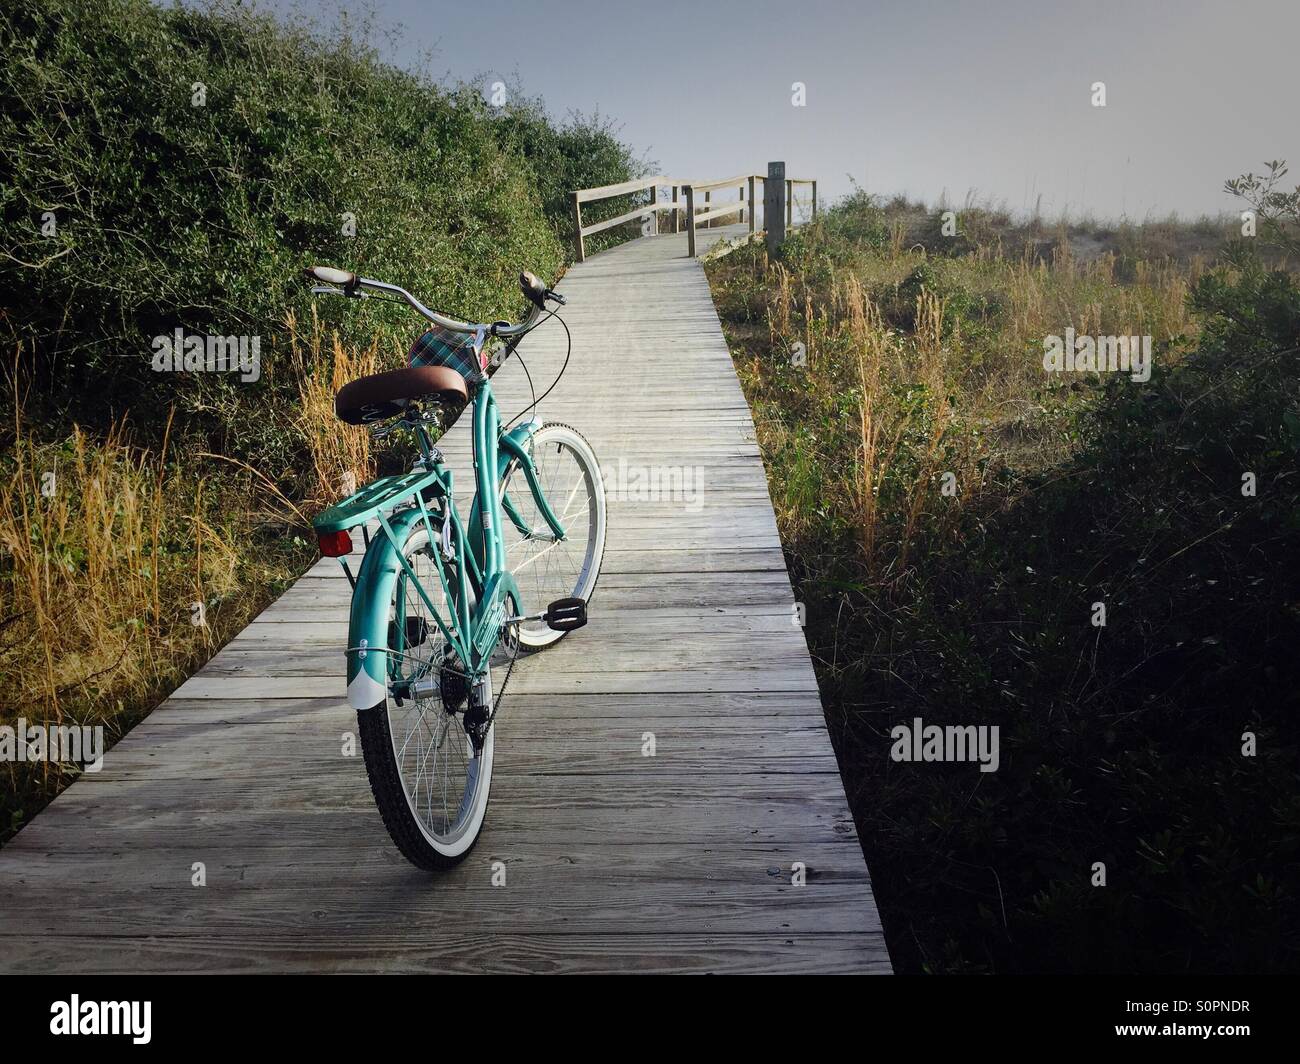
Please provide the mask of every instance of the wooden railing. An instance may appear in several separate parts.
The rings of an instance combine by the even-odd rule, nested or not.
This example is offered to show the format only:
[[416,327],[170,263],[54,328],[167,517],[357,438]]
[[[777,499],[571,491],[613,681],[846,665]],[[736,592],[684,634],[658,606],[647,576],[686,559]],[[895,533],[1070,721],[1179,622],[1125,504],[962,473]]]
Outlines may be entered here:
[[[794,186],[803,184],[811,187],[811,216],[814,221],[817,215],[817,180],[775,177],[770,169],[769,174],[741,174],[715,181],[687,181],[656,175],[618,184],[578,190],[572,193],[576,262],[585,261],[585,237],[629,222],[656,218],[665,210],[671,214],[671,232],[678,233],[682,224],[686,225],[688,253],[693,258],[696,254],[696,226],[711,228],[718,219],[736,215],[738,224],[748,220],[750,235],[757,233],[757,207],[764,203],[764,226],[767,230],[768,215],[775,210],[780,233],[794,227]],[[583,226],[581,204],[648,191],[649,201],[615,217]],[[737,199],[716,205],[711,201],[714,190],[737,188]],[[659,188],[670,189],[671,199],[659,200]],[[762,198],[756,197],[756,186],[761,181],[764,186]]]

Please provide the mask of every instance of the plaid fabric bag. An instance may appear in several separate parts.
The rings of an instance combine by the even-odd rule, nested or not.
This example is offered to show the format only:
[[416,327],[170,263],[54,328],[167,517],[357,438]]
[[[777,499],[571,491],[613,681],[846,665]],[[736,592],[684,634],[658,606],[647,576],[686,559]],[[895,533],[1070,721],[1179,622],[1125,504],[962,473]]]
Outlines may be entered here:
[[486,328],[480,328],[472,333],[463,333],[445,329],[437,325],[433,325],[413,343],[408,355],[408,361],[411,366],[439,365],[453,369],[465,378],[471,399],[490,374],[489,356],[486,349],[488,336]]

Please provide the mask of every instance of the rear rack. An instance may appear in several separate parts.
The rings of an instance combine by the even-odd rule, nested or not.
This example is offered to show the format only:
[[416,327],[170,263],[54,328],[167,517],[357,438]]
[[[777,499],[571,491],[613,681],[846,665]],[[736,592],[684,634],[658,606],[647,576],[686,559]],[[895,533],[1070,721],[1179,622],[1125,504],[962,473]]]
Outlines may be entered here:
[[444,495],[447,489],[442,474],[437,470],[417,469],[407,473],[379,478],[321,513],[313,522],[314,529],[320,534],[347,530],[375,519],[384,511],[391,509],[432,485],[436,490],[435,495]]

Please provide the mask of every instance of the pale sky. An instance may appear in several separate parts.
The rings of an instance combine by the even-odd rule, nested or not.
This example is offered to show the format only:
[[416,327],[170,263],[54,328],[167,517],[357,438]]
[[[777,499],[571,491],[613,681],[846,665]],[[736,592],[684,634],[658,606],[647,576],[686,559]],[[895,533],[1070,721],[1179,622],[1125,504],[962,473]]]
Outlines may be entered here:
[[[1300,74],[1293,53],[1300,34],[1300,0],[1122,0],[991,0],[985,3],[927,0],[895,3],[842,0],[716,0],[709,2],[586,0],[377,1],[378,24],[402,24],[400,35],[374,38],[382,54],[397,65],[421,66],[421,53],[434,51],[431,72],[454,79],[517,78],[528,95],[542,94],[553,113],[599,110],[619,121],[623,138],[658,162],[661,173],[701,180],[766,169],[768,160],[783,159],[791,176],[818,178],[824,199],[850,190],[850,176],[872,192],[961,203],[969,193],[1017,211],[1030,210],[1041,193],[1043,213],[1138,218],[1175,211],[1188,216],[1236,209],[1222,181],[1275,158],[1289,159],[1300,184]],[[314,3],[314,17],[329,25],[340,7]],[[806,107],[791,106],[793,82],[806,85]],[[1106,107],[1092,106],[1092,84],[1105,82]],[[293,0],[261,0],[264,10],[289,10]]]

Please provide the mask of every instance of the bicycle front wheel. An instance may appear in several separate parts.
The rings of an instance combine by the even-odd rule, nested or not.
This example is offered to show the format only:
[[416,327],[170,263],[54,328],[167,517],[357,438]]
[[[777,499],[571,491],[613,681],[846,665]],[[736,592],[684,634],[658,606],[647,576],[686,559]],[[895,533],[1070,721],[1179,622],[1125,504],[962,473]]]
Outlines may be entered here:
[[[503,517],[506,568],[518,583],[523,615],[542,613],[553,600],[570,597],[589,600],[595,588],[603,558],[606,528],[606,502],[602,475],[594,452],[585,438],[572,427],[554,422],[546,425],[529,438],[528,446],[541,492],[566,533],[564,540],[555,540],[518,460],[511,462],[501,483],[503,500],[508,499],[528,533],[522,532],[511,515]],[[522,646],[535,649],[551,645],[566,633],[550,629],[542,620],[519,624],[519,639]]]

